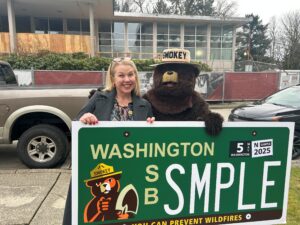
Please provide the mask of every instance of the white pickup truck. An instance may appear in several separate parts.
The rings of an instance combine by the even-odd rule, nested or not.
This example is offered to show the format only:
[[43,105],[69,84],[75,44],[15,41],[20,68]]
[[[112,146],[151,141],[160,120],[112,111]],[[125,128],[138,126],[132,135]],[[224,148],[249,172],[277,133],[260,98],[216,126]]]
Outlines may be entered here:
[[88,100],[89,91],[94,87],[79,88],[71,87],[44,87],[40,88],[34,87],[18,87],[15,75],[7,62],[0,61],[0,144],[9,144],[18,139],[17,150],[20,158],[29,168],[49,168],[54,167],[65,160],[70,149],[70,140],[71,122],[76,116],[79,111]]

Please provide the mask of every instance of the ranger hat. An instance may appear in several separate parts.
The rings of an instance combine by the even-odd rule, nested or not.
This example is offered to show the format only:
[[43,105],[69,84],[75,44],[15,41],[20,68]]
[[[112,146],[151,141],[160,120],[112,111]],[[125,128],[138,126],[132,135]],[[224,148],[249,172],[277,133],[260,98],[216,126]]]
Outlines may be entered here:
[[102,179],[108,177],[117,176],[115,175],[120,175],[122,173],[121,171],[115,172],[113,166],[109,166],[103,163],[100,163],[90,172],[91,178],[87,180],[84,181],[87,182],[94,180]]
[[162,58],[161,62],[157,64],[151,65],[155,67],[156,67],[160,65],[167,64],[183,64],[190,65],[198,70],[199,73],[201,69],[201,68],[199,64],[193,63],[191,63],[190,52],[189,50],[177,48],[172,48],[170,49],[166,49],[163,51]]

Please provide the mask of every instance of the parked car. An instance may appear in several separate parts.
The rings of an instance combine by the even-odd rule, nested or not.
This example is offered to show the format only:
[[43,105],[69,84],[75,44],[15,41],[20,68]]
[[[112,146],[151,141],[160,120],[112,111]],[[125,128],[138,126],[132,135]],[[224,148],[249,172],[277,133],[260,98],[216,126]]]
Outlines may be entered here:
[[294,137],[292,158],[295,159],[300,156],[300,84],[279,91],[263,99],[255,102],[251,104],[243,105],[237,107],[232,110],[229,116],[228,120],[231,121],[290,121],[295,122],[295,130]]

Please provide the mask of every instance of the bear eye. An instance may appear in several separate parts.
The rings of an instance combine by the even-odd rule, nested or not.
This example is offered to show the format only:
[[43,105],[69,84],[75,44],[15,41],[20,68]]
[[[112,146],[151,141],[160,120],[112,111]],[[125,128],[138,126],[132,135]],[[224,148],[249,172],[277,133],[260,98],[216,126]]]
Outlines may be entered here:
[[112,182],[112,179],[111,178],[107,181]]

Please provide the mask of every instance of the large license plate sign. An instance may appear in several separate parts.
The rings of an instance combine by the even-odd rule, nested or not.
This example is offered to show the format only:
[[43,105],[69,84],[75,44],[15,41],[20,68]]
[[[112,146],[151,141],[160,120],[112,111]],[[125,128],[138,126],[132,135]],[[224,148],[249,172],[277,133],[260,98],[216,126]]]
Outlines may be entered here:
[[287,202],[293,129],[293,123],[227,123],[219,136],[213,137],[206,135],[202,122],[176,122],[170,123],[156,122],[150,125],[145,122],[103,122],[96,126],[84,126],[74,121],[72,133],[73,166],[72,195],[73,202],[72,215],[73,224],[87,224],[166,225],[219,224],[248,223],[263,224],[285,223],[286,218]]

